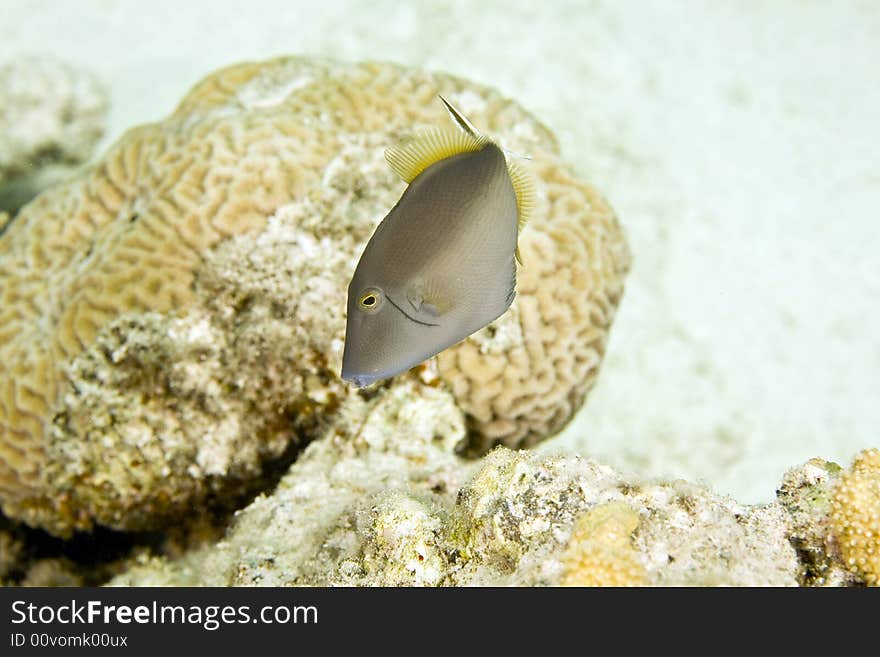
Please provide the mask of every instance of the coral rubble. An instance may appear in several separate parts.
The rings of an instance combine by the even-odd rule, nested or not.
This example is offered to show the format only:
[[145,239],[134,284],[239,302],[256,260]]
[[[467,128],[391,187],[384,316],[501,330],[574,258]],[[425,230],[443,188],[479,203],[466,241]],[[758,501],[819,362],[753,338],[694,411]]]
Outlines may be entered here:
[[[275,490],[239,512],[223,540],[175,559],[145,557],[112,582],[117,585],[561,585],[636,585],[747,586],[848,585],[856,583],[832,549],[818,559],[809,546],[830,544],[827,491],[836,488],[839,474],[832,466],[811,462],[787,472],[777,501],[761,506],[742,505],[699,486],[680,481],[638,482],[592,460],[572,455],[545,456],[499,447],[475,463],[452,455],[449,449],[465,435],[465,416],[449,392],[411,380],[394,383],[385,395],[366,400],[353,396],[342,402],[337,423],[309,445]],[[824,560],[825,579],[818,581],[818,563]]]

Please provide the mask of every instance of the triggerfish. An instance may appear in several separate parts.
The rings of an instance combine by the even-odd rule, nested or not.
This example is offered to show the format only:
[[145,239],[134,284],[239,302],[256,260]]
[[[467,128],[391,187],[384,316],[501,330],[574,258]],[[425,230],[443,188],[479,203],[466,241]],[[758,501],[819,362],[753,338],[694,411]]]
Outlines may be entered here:
[[341,377],[360,387],[401,373],[462,340],[504,314],[515,297],[518,234],[532,205],[533,188],[530,176],[514,162],[509,162],[501,148],[474,128],[443,96],[439,97],[457,124],[457,129],[429,128],[384,153],[391,167],[408,185],[399,200],[377,227],[362,254],[348,288],[347,321]]

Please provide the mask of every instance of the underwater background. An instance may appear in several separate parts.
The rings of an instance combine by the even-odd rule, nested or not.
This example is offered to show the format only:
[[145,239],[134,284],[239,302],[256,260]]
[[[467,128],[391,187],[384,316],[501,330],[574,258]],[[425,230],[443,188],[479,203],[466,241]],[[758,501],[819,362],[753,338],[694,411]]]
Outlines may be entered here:
[[130,126],[164,118],[192,85],[217,67],[290,53],[354,61],[379,60],[450,73],[493,87],[527,108],[557,136],[563,157],[611,202],[626,233],[634,257],[598,383],[567,430],[538,447],[543,452],[578,452],[635,475],[697,480],[742,502],[770,502],[784,470],[815,456],[846,464],[857,450],[877,444],[880,421],[880,220],[880,81],[874,62],[880,61],[880,6],[874,3],[772,2],[416,2],[173,1],[93,0],[79,2],[6,0],[0,3],[0,62],[28,55],[52,56],[95,75],[109,92],[108,128],[93,155],[97,157]]

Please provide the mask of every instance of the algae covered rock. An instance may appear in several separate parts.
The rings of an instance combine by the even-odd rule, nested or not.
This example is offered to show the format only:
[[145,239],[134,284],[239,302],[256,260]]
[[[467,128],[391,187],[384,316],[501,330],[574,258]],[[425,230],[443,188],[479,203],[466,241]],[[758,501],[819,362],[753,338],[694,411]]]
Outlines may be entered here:
[[[453,454],[455,445],[465,437],[464,417],[449,392],[413,381],[398,381],[383,394],[367,400],[358,395],[347,396],[322,436],[306,447],[271,495],[260,496],[236,516],[233,529],[215,546],[192,552],[173,563],[151,558],[116,581],[120,582],[165,584],[174,583],[228,585],[287,585],[320,582],[333,575],[340,582],[357,583],[381,576],[394,585],[406,583],[435,584],[445,573],[446,554],[439,551],[439,515],[451,494],[460,488],[475,465]],[[370,536],[369,546],[364,546],[361,537]]]
[[[397,381],[385,394],[366,401],[354,395],[342,402],[337,424],[309,445],[270,495],[261,496],[237,515],[223,540],[175,559],[146,557],[111,582],[116,585],[341,585],[389,586],[532,585],[677,585],[790,586],[808,583],[792,536],[811,524],[822,527],[822,516],[810,510],[796,515],[792,498],[761,506],[747,506],[683,481],[640,482],[589,459],[571,455],[545,456],[499,447],[478,461],[463,460],[449,450],[464,434],[465,416],[449,392],[414,381]],[[786,477],[792,481],[805,479],[793,471]]]
[[152,529],[218,500],[236,499],[264,486],[266,463],[289,460],[297,449],[339,423],[339,407],[356,408],[360,397],[339,380],[347,284],[362,246],[404,188],[384,163],[383,149],[421,126],[448,121],[436,95],[441,93],[508,149],[529,154],[537,183],[535,218],[522,235],[518,296],[509,314],[417,371],[423,379],[447,390],[467,429],[450,448],[484,452],[494,444],[529,445],[557,431],[576,411],[596,377],[630,258],[614,213],[593,188],[576,179],[559,156],[554,137],[521,107],[491,89],[453,77],[382,64],[352,64],[284,58],[226,68],[200,82],[165,121],[131,129],[93,166],[28,203],[0,237],[0,499],[5,515],[62,535],[99,524],[122,530]]
[[790,469],[784,476],[777,493],[777,499],[790,515],[790,541],[798,553],[801,564],[799,579],[804,586],[838,586],[855,584],[858,580],[848,569],[844,563],[832,532],[831,518],[834,493],[843,470],[836,464],[815,457],[799,467]]

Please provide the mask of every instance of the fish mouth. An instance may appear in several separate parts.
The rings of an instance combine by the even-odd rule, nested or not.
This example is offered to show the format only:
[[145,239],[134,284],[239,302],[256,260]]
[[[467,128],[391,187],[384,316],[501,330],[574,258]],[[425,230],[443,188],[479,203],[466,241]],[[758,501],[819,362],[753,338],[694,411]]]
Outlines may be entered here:
[[416,319],[411,316],[400,306],[391,299],[386,292],[385,298],[399,311],[406,317],[411,321],[420,325],[432,327],[440,325],[437,323],[432,323],[426,322]]
[[388,377],[383,377],[379,372],[364,372],[350,367],[346,367],[344,359],[341,374],[342,379],[351,383],[360,388],[366,387],[376,381]]
[[353,374],[343,371],[341,377],[344,380],[354,384],[357,388],[362,388],[367,386],[379,379],[380,377],[376,375],[358,374]]
[[[394,371],[390,374],[379,372],[369,372],[351,371],[345,364],[347,359],[344,353],[343,358],[343,365],[341,373],[341,378],[359,388],[365,387],[379,380],[390,378],[401,371]],[[439,323],[433,323],[422,321],[411,316],[399,305],[392,300],[386,293],[385,297],[390,304],[409,320],[418,325],[429,327],[441,326]]]

